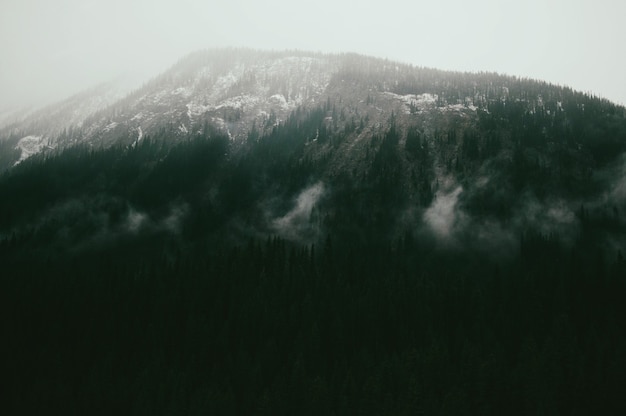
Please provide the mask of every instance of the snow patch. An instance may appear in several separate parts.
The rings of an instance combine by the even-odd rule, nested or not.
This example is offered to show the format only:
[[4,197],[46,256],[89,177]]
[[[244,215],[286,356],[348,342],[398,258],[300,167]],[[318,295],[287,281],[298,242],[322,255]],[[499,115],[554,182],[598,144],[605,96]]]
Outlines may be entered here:
[[230,88],[237,82],[238,78],[233,71],[237,70],[239,73],[240,71],[238,66],[237,68],[226,75],[219,77],[215,84],[213,88],[215,92],[223,93]]
[[[167,92],[165,91],[161,91],[153,95],[152,100],[153,103],[159,103],[167,96]],[[144,100],[144,97],[142,97],[142,98],[137,101],[140,102]]]
[[252,107],[257,104],[261,100],[259,98],[251,95],[242,95],[230,98],[223,101],[214,108],[219,109],[224,107],[228,107],[245,110],[248,108]]
[[269,101],[271,104],[280,106],[283,110],[288,110],[290,107],[287,101],[283,95],[281,94],[274,94],[276,95],[272,95],[269,99]]
[[107,132],[117,127],[118,123],[116,122],[112,122],[103,128],[103,132]]
[[186,105],[186,106],[188,110],[187,115],[191,118],[194,116],[196,116],[204,114],[205,112],[213,110],[215,107],[211,105],[203,105],[191,102]]
[[144,116],[143,112],[139,112],[139,113],[132,117],[131,120],[132,121],[141,120]]
[[33,155],[38,153],[48,146],[47,140],[44,140],[44,136],[37,136],[32,135],[21,138],[18,142],[15,148],[21,150],[21,154],[19,160],[15,162],[14,166],[20,163]]
[[406,114],[411,114],[412,111],[416,111],[420,113],[424,111],[431,111],[436,109],[442,112],[457,112],[462,113],[468,110],[474,112],[478,111],[478,107],[474,106],[470,97],[466,98],[463,103],[451,104],[441,107],[437,107],[438,95],[427,93],[416,95],[415,94],[401,95],[389,92],[384,93],[390,97],[401,101],[405,104],[406,108],[405,110]]
[[427,93],[416,95],[415,94],[401,95],[389,92],[384,93],[390,97],[401,101],[405,104],[406,108],[406,113],[409,114],[411,113],[411,107],[415,107],[419,113],[426,110],[430,110],[435,109],[438,96],[434,94]]
[[479,109],[475,106],[471,104],[451,104],[441,108],[442,111],[453,111],[461,113],[465,111],[465,110],[469,110],[475,112]]
[[172,95],[178,95],[189,96],[191,95],[191,91],[189,88],[185,87],[179,87],[171,92]]

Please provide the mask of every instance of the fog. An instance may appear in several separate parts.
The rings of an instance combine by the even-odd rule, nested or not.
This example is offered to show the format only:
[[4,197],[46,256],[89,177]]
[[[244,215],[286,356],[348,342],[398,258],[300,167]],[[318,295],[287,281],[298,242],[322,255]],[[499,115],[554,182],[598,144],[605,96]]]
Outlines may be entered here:
[[453,70],[492,71],[542,79],[626,103],[626,57],[621,52],[626,35],[626,27],[621,21],[626,14],[626,3],[620,0],[569,0],[510,2],[491,0],[455,0],[429,1],[341,2],[326,0],[291,2],[284,0],[253,1],[249,0],[122,0],[3,0],[0,4],[0,110],[26,105],[40,105],[63,98],[100,83],[123,75],[134,80],[145,80],[166,69],[187,53],[203,48],[236,46],[278,50],[293,49],[332,52],[357,52],[419,65]]
[[294,241],[304,241],[313,240],[318,237],[320,233],[315,224],[311,222],[311,212],[325,192],[324,184],[321,181],[301,191],[295,201],[293,208],[283,216],[275,219],[273,222],[273,229],[276,233],[284,238]]
[[450,238],[453,230],[458,220],[459,212],[457,206],[459,196],[464,189],[460,186],[448,193],[438,191],[432,204],[424,213],[424,222],[432,229],[436,236],[442,239],[446,239]]

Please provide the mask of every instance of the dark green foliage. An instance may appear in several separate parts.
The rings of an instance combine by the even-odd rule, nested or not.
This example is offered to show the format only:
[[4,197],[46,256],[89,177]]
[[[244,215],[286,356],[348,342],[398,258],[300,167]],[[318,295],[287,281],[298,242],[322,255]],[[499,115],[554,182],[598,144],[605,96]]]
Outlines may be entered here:
[[416,127],[411,127],[408,131],[406,137],[406,142],[405,147],[407,152],[415,157],[419,157],[420,151],[424,150],[422,135],[421,134]]
[[0,139],[0,174],[11,167],[20,156],[21,152],[20,150],[15,148],[19,139],[19,137],[12,136],[4,140]]
[[616,414],[624,412],[621,389],[626,362],[622,359],[626,342],[621,296],[626,288],[624,260],[597,263],[593,254],[564,252],[552,238],[530,233],[522,243],[521,264],[499,266],[478,257],[431,252],[408,235],[397,245],[344,245],[329,238],[321,249],[293,245],[276,238],[251,242],[236,248],[181,249],[174,240],[128,242],[96,254],[12,264],[10,253],[29,244],[19,240],[3,243],[2,316],[4,361],[3,371],[6,414],[62,411],[67,414],[102,413],[150,414],[200,412],[231,414],[324,412],[381,414],[426,413],[511,414],[593,412]]
[[[323,107],[297,110],[283,123],[271,115],[265,126],[253,126],[245,143],[234,143],[208,124],[176,143],[164,135],[127,146],[96,150],[80,146],[28,159],[0,177],[0,324],[2,335],[3,414],[415,414],[623,414],[626,355],[626,263],[620,249],[625,231],[623,206],[596,203],[596,198],[616,183],[605,180],[624,146],[624,122],[609,104],[560,89],[561,97],[545,95],[546,85],[529,83],[523,88],[506,78],[507,92],[486,86],[493,75],[480,78],[483,98],[465,77],[443,80],[425,69],[422,78],[403,77],[396,92],[422,94],[433,84],[441,106],[472,94],[479,109],[477,125],[446,125],[431,132],[404,125],[393,114],[386,129],[364,140],[365,155],[347,169],[336,169],[334,154],[357,135],[357,118],[327,100]],[[456,207],[470,224],[452,243],[440,242],[420,219],[439,195],[438,177],[450,176],[464,188]],[[571,236],[559,236],[520,214],[528,200],[540,204],[557,197],[592,202],[579,208]],[[280,238],[274,223],[297,205],[301,191],[322,180],[328,190],[303,221],[322,230],[316,239]],[[491,253],[470,238],[485,224],[495,224],[514,236],[513,252],[506,256]],[[344,78],[376,85],[377,78],[357,71]],[[516,99],[536,103],[540,92],[545,106],[532,111]],[[375,105],[378,96],[367,96],[366,105]],[[242,115],[228,112],[233,121]]]

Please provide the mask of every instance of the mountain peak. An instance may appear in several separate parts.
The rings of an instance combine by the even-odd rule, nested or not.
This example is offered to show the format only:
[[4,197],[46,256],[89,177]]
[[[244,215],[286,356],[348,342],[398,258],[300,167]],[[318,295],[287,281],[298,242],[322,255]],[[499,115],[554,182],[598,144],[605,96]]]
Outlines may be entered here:
[[403,129],[415,124],[423,132],[430,135],[436,130],[447,130],[451,123],[456,126],[468,125],[479,119],[487,119],[494,108],[515,109],[520,115],[543,111],[550,115],[579,114],[588,102],[601,111],[623,116],[625,109],[603,100],[546,83],[489,73],[459,73],[419,67],[351,53],[333,55],[300,51],[265,51],[232,48],[202,50],[187,55],[166,71],[121,99],[116,89],[106,84],[43,110],[0,131],[2,147],[15,153],[0,168],[9,166],[37,151],[13,152],[20,149],[19,140],[34,136],[41,137],[51,146],[38,148],[62,148],[80,143],[98,147],[121,143],[129,144],[137,140],[139,131],[148,136],[167,131],[172,140],[191,134],[202,134],[207,125],[223,131],[234,140],[244,140],[253,129],[266,131],[287,118],[298,108],[309,109],[328,104],[335,114],[327,114],[327,120],[337,130],[337,117],[356,123],[367,117],[366,130],[372,132],[386,125],[391,113],[396,114]]
[[[304,397],[326,405],[309,413],[387,413],[498,413],[575,413],[624,414],[621,385],[626,371],[622,296],[626,289],[626,124],[623,107],[561,86],[493,74],[452,73],[360,56],[219,50],[194,53],[139,89],[56,134],[47,118],[33,119],[2,133],[0,165],[9,169],[0,178],[0,293],[11,363],[7,378],[17,410],[36,402],[29,414],[56,402],[65,412],[69,402],[79,412],[110,400],[112,414],[123,407],[153,413],[165,407],[212,414],[301,413]],[[69,376],[66,363],[76,363]]]

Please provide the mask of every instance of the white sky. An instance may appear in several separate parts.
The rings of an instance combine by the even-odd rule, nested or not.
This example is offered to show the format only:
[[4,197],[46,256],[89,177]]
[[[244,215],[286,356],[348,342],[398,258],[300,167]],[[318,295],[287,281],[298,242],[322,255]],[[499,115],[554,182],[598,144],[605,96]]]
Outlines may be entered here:
[[189,52],[207,47],[242,46],[264,49],[296,49],[329,52],[356,52],[435,68],[476,71],[495,71],[512,75],[527,76],[570,86],[626,105],[626,0],[387,0],[383,1],[303,0],[40,0],[0,0],[0,108],[31,103],[39,104],[63,98],[81,90],[125,73],[153,76],[170,66]]

